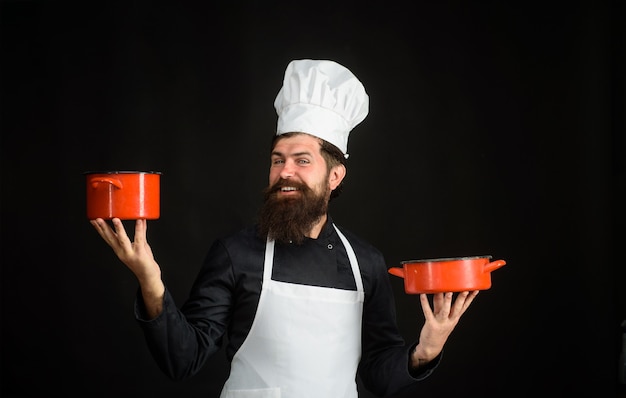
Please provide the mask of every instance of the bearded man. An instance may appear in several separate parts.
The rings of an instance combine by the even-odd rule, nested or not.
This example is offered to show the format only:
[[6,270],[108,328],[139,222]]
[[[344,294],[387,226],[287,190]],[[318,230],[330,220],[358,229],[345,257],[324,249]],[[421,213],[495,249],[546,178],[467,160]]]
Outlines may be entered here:
[[425,321],[417,339],[407,345],[396,326],[394,299],[383,255],[370,244],[335,224],[328,213],[329,201],[338,195],[346,175],[347,141],[349,131],[364,119],[368,111],[368,97],[360,81],[346,68],[332,61],[321,60],[296,60],[288,65],[282,87],[274,103],[280,120],[270,153],[269,183],[257,225],[248,227],[230,236],[217,239],[210,249],[187,300],[181,308],[177,308],[161,277],[160,269],[146,240],[146,220],[136,220],[134,243],[128,237],[119,219],[113,219],[113,231],[103,219],[91,220],[94,227],[139,280],[139,290],[135,314],[156,362],[167,375],[178,380],[197,374],[209,357],[218,351],[226,338],[226,354],[230,364],[230,374],[223,387],[220,397],[325,398],[356,398],[358,394],[356,379],[358,375],[369,390],[379,396],[391,395],[426,378],[439,363],[444,343],[478,292],[461,292],[453,302],[451,293],[436,293],[431,307],[426,295],[419,295]]

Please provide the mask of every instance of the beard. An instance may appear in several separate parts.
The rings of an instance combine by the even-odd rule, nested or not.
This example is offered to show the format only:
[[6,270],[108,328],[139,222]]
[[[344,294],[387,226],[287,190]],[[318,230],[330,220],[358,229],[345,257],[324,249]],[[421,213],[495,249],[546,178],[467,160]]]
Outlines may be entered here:
[[[259,233],[262,238],[268,237],[280,243],[291,243],[302,244],[306,236],[320,219],[327,212],[329,190],[327,180],[323,186],[327,187],[325,191],[319,194],[304,184],[291,182],[281,179],[276,183],[263,191],[264,197],[264,202],[260,210],[258,219],[259,227]],[[292,186],[297,188],[300,194],[296,197],[280,197],[278,193],[282,186]]]

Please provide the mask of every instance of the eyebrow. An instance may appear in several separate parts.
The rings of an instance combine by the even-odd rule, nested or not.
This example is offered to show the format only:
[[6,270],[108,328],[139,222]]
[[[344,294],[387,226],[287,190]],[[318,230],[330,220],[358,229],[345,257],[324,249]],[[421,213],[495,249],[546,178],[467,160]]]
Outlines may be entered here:
[[[312,153],[308,151],[304,151],[300,152],[294,153],[290,155],[291,157],[308,156],[312,156]],[[275,151],[272,151],[272,156],[280,156],[284,157],[285,155],[281,152],[277,151],[273,150]]]

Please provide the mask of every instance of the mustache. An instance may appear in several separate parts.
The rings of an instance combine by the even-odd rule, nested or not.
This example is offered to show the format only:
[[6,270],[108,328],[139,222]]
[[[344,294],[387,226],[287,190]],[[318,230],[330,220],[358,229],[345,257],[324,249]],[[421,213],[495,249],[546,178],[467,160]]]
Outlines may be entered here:
[[301,182],[295,181],[290,181],[281,178],[273,184],[265,188],[264,192],[266,195],[277,192],[286,187],[291,187],[295,188],[300,191],[308,191],[309,187],[305,184]]

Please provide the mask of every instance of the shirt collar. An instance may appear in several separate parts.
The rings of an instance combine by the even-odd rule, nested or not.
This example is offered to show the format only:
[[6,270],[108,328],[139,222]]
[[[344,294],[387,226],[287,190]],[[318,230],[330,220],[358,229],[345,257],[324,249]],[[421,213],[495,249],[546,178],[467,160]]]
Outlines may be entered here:
[[320,233],[318,239],[326,239],[333,235],[335,232],[333,225],[333,221],[331,216],[327,214],[327,220]]

